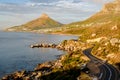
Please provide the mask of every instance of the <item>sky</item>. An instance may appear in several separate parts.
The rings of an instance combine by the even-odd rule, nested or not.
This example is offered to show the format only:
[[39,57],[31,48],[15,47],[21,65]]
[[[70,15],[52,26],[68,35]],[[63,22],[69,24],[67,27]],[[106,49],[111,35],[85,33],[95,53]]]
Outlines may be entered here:
[[55,20],[64,24],[67,24],[73,22],[80,21],[84,20],[88,18],[92,15],[101,10],[103,5],[109,2],[114,0],[0,0],[0,29],[4,29],[13,26],[20,25],[37,18],[40,17],[41,14],[44,13],[48,14],[49,16]]

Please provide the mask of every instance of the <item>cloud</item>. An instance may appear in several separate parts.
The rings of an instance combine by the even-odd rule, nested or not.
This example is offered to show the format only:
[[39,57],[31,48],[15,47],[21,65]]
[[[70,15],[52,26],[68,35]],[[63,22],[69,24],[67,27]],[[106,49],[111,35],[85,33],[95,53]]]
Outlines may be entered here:
[[[34,2],[30,2],[26,4],[33,7],[41,7],[41,6],[52,7],[54,8],[54,7],[62,8],[62,9],[74,9],[74,10],[79,10],[79,11],[86,11],[87,13],[88,11],[96,12],[96,10],[98,10],[99,7],[96,7],[96,4],[91,4],[84,1],[80,1],[80,0],[58,0],[58,1],[55,0],[55,1],[54,0],[50,2],[45,2],[43,1],[43,2],[38,1],[36,2],[35,0]],[[54,2],[53,1],[54,1]],[[93,9],[94,8],[94,9]]]
[[60,0],[29,0],[30,2],[41,3],[51,3],[59,1]]
[[[85,11],[93,11],[92,7],[94,7],[96,6],[85,2],[80,1],[82,2],[77,2],[77,3],[72,0],[71,1],[67,1],[63,0],[64,1],[60,1],[56,3],[56,6],[64,8],[68,8],[76,10]],[[95,8],[94,11],[96,10]]]
[[[55,8],[68,9],[74,9],[75,11],[77,10],[87,12],[96,12],[101,8],[101,4],[99,5],[95,3],[104,2],[109,1],[107,0],[29,0],[25,3],[20,4],[10,3],[0,3],[0,11],[13,12],[17,13],[15,12],[22,13],[39,12],[38,9],[42,10],[47,8],[52,7],[54,11]],[[110,1],[112,0],[109,0]]]
[[93,2],[98,3],[103,3],[103,4],[111,1],[115,1],[113,0],[93,0]]
[[102,6],[106,3],[113,1],[115,0],[83,0],[81,1],[87,2],[93,4],[101,5]]
[[[0,3],[0,17],[1,15],[0,21],[0,25],[1,23],[0,28],[2,24],[3,25],[7,25],[5,26],[9,25],[8,26],[21,24],[34,19],[39,17],[42,13],[46,13],[51,17],[56,20],[63,23],[67,23],[83,20],[89,17],[100,10],[102,6],[105,2],[108,2],[108,0],[21,0],[21,1],[25,1],[26,2],[22,2],[18,3],[20,2],[14,3],[16,2],[12,3],[8,2]],[[4,23],[6,22],[7,24]],[[8,0],[10,1],[12,0]],[[110,1],[112,0],[109,0]]]

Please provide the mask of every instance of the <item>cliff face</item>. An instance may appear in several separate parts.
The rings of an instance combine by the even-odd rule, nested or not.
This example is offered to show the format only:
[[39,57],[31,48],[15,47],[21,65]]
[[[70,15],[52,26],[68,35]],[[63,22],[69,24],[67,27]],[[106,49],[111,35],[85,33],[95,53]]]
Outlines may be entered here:
[[110,12],[115,13],[120,13],[120,0],[116,0],[113,2],[109,3],[105,5],[104,6],[101,12],[106,13],[112,13]]
[[[114,17],[116,21],[120,16],[119,17],[120,13],[120,0],[115,0],[115,1],[108,3],[103,6],[102,10],[97,13],[90,18],[88,20],[92,18],[100,19],[103,18],[107,18],[109,20],[113,20]],[[118,18],[115,18],[116,17]],[[103,19],[103,21],[104,21],[104,20]]]
[[91,38],[92,33],[93,34],[97,35],[94,37],[110,36],[108,37],[113,36],[120,36],[119,34],[120,30],[120,0],[115,0],[115,1],[105,4],[101,11],[100,11],[92,16],[86,20],[78,22],[76,22],[63,26],[68,28],[63,29],[65,30],[63,32],[63,30],[60,32],[64,33],[75,34],[80,35],[78,34],[82,35],[86,35],[85,37],[89,38],[87,37]]
[[43,14],[38,18],[34,20],[31,21],[19,26],[15,26],[7,29],[9,31],[32,31],[36,30],[37,31],[41,29],[49,28],[60,27],[62,24],[56,21],[51,18],[46,14],[45,13]]

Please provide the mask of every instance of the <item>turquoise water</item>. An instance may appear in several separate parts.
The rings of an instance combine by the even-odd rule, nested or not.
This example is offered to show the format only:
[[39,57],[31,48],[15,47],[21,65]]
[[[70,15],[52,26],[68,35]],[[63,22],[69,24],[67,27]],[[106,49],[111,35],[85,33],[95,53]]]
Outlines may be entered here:
[[64,54],[64,52],[62,51],[56,50],[58,49],[44,48],[37,48],[33,49],[29,47],[30,44],[39,43],[55,43],[57,44],[63,40],[68,39],[75,39],[79,38],[76,36],[72,36],[58,35],[42,34],[28,33],[12,32],[0,32],[0,77],[1,77],[6,74],[12,73],[12,72],[21,70],[25,69],[28,70],[33,70],[33,69],[38,63],[42,63],[42,62],[54,60],[56,59],[58,55]]

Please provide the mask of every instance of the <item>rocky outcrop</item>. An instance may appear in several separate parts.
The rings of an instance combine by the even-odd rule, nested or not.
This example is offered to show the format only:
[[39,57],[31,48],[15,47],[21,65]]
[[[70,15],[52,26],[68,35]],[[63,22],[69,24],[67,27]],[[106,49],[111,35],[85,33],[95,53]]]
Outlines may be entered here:
[[42,75],[42,72],[40,71],[35,71],[37,72],[31,71],[16,71],[18,72],[14,72],[14,73],[3,77],[2,80],[39,80]]
[[98,37],[100,38],[91,39],[87,40],[87,43],[98,42],[100,42],[102,40],[106,40],[108,38],[104,37]]
[[59,50],[62,50],[70,52],[80,50],[86,47],[82,46],[85,44],[77,40],[64,40],[64,41],[57,45],[58,44],[43,44],[45,43],[38,44],[34,44],[29,46],[32,48],[43,48],[41,47],[46,48],[55,48]]
[[34,44],[29,46],[32,48],[43,48],[41,47],[46,48],[56,48],[57,45],[55,44],[46,44],[42,43],[40,44]]
[[46,62],[45,63],[39,64],[35,67],[34,71],[24,71],[26,70],[21,71],[17,71],[12,74],[4,76],[2,79],[3,80],[41,80],[41,77],[48,74],[52,73],[52,71],[54,68],[54,66],[60,67],[59,66],[57,62],[60,60],[56,61]]
[[101,12],[106,13],[112,13],[110,12],[115,13],[120,13],[120,0],[116,0],[113,2],[109,3],[104,6]]
[[120,39],[116,38],[111,38],[110,41],[111,45],[115,46],[113,45],[117,44],[120,44]]
[[111,61],[111,63],[120,63],[120,56],[119,58],[120,54],[120,53],[111,53],[113,54],[109,54],[106,56],[109,61]]
[[46,62],[42,64],[38,64],[35,68],[34,70],[36,71],[40,71],[38,70],[43,71],[48,71],[48,72],[52,70],[52,68],[55,63],[54,61],[50,62]]
[[64,50],[69,52],[74,51],[82,50],[87,46],[83,46],[86,44],[81,42],[82,41],[74,40],[65,40],[59,44],[58,45],[56,48],[62,50]]

